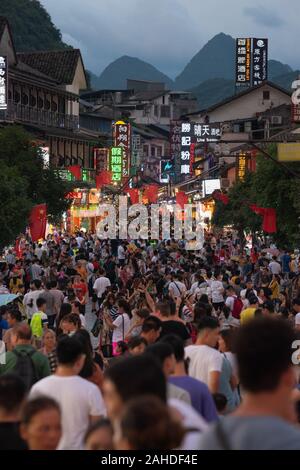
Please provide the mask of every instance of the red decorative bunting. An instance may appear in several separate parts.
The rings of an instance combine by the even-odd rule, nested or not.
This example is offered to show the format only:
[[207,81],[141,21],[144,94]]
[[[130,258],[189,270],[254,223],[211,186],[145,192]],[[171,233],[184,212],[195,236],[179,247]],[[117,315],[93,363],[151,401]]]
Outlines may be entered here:
[[277,221],[276,210],[273,208],[262,208],[257,206],[253,204],[252,204],[248,206],[252,211],[258,215],[263,216],[263,222],[262,229],[267,233],[276,233],[277,231]]
[[144,196],[148,199],[149,203],[156,203],[158,198],[158,186],[153,184],[145,187]]
[[96,188],[99,189],[102,187],[102,186],[111,184],[111,172],[106,170],[105,170],[100,173],[100,174],[96,176]]
[[176,195],[176,204],[180,206],[183,210],[186,203],[187,205],[188,203],[188,197],[185,192],[181,191],[183,192],[178,192]]
[[131,203],[134,205],[134,204],[138,204],[139,202],[139,190],[137,189],[128,189],[128,192],[130,196]]
[[213,198],[222,202],[223,204],[228,205],[229,203],[229,197],[225,194],[219,191],[215,191],[213,194]]
[[39,204],[41,205],[34,206],[31,212],[29,222],[31,237],[33,242],[35,242],[39,240],[40,239],[45,238],[47,219],[47,208],[46,204]]
[[67,167],[67,170],[70,171],[75,178],[77,180],[81,180],[81,167],[78,165],[75,165]]

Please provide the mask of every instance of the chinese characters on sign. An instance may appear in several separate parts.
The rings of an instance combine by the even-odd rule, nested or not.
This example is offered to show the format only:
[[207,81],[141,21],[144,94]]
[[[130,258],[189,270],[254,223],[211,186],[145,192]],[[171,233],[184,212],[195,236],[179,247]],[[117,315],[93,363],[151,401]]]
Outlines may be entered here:
[[131,125],[122,121],[119,121],[114,124],[114,141],[115,147],[123,147],[122,172],[122,177],[125,178],[129,176],[130,157],[131,153]]
[[292,108],[291,106],[292,112],[292,122],[299,123],[300,121],[300,79],[295,81],[294,81],[292,85],[292,89],[295,90],[292,95]]
[[253,38],[253,58],[252,67],[253,85],[257,86],[259,85],[268,79],[268,39],[261,39]]
[[238,38],[236,41],[236,86],[251,86],[251,38]]
[[181,156],[181,121],[172,120],[170,123],[170,148],[171,160],[176,163],[175,164],[175,174],[180,176],[181,170],[180,164]]
[[139,167],[141,163],[141,155],[142,151],[141,144],[141,139],[140,135],[133,135],[132,138],[132,150],[131,167]]
[[7,57],[5,56],[0,56],[0,110],[6,110],[7,108]]
[[239,155],[238,159],[237,172],[237,179],[240,181],[244,181],[247,167],[247,159],[248,157],[246,153],[242,152]]
[[105,148],[94,148],[94,168],[96,171],[96,175],[100,174],[103,171],[107,170],[108,164],[108,157],[109,149]]
[[123,168],[124,149],[121,147],[112,147],[110,151],[110,170],[112,173],[112,182],[119,182],[122,180]]
[[195,145],[199,143],[215,143],[219,141],[221,137],[221,128],[216,124],[205,124],[185,123],[181,123],[181,154],[180,161],[181,169],[180,173],[183,175],[193,173],[192,167],[194,163]]

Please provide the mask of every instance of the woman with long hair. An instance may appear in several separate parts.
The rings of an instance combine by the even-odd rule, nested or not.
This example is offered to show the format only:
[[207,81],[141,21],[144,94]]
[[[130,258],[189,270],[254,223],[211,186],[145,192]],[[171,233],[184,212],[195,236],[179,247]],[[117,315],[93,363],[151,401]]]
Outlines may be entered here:
[[86,330],[80,329],[73,336],[78,339],[82,345],[84,350],[85,358],[84,365],[79,374],[79,376],[88,380],[98,386],[102,392],[103,378],[103,374],[99,364],[96,363],[90,337],[90,334]]
[[70,314],[71,314],[72,310],[72,305],[68,303],[63,303],[61,306],[59,314],[57,318],[56,319],[56,333],[57,337],[61,335],[62,334],[61,323],[64,317],[65,317]]

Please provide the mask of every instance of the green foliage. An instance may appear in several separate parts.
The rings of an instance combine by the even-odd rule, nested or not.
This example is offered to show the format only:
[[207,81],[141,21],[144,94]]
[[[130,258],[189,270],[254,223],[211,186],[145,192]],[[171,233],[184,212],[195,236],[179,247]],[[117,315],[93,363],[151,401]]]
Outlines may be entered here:
[[[227,225],[233,225],[235,229],[241,233],[242,230],[251,231],[252,233],[261,232],[262,222],[262,217],[255,215],[246,205],[247,201],[265,208],[275,208],[277,215],[277,224],[278,232],[274,235],[274,239],[280,247],[291,247],[299,245],[300,239],[299,229],[300,205],[299,185],[300,179],[292,176],[282,166],[263,155],[257,156],[257,169],[255,173],[247,174],[244,182],[236,182],[229,191],[230,204],[227,206],[221,203],[217,202],[213,222],[218,227],[223,227]],[[300,163],[291,163],[286,166],[294,171],[293,172],[300,175]],[[271,145],[268,152],[273,158],[277,159],[277,149],[276,145]]]
[[[0,218],[3,228],[9,236],[9,241],[12,242],[19,233],[24,230],[28,222],[28,217],[31,209],[35,204],[46,203],[48,207],[49,220],[54,221],[59,220],[63,212],[67,210],[69,206],[69,202],[65,200],[65,196],[71,189],[70,183],[63,181],[55,170],[51,168],[44,168],[40,150],[33,142],[33,137],[18,126],[13,126],[0,129],[0,160],[2,172],[1,173],[1,206],[2,210]],[[7,238],[0,232],[0,245],[7,243]]]
[[57,50],[64,49],[68,47],[62,40],[61,32],[53,24],[50,16],[38,0],[0,0],[0,15],[6,17],[9,21],[11,27],[16,50],[19,52],[24,52],[42,50]]

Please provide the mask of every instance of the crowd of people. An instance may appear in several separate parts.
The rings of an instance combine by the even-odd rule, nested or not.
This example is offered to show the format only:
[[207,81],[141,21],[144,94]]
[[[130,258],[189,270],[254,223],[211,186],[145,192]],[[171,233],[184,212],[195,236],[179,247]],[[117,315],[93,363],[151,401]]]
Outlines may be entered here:
[[170,240],[156,242],[146,241],[99,240],[95,234],[79,232],[75,235],[56,232],[40,243],[33,243],[26,237],[19,239],[17,251],[12,248],[4,250],[0,262],[0,333],[3,345],[0,357],[0,449],[28,450],[103,450],[300,449],[300,395],[297,342],[300,337],[300,255],[297,250],[292,253],[259,242],[251,249],[244,247],[233,233],[217,235],[206,233],[204,247],[198,251],[185,250],[184,244]]

